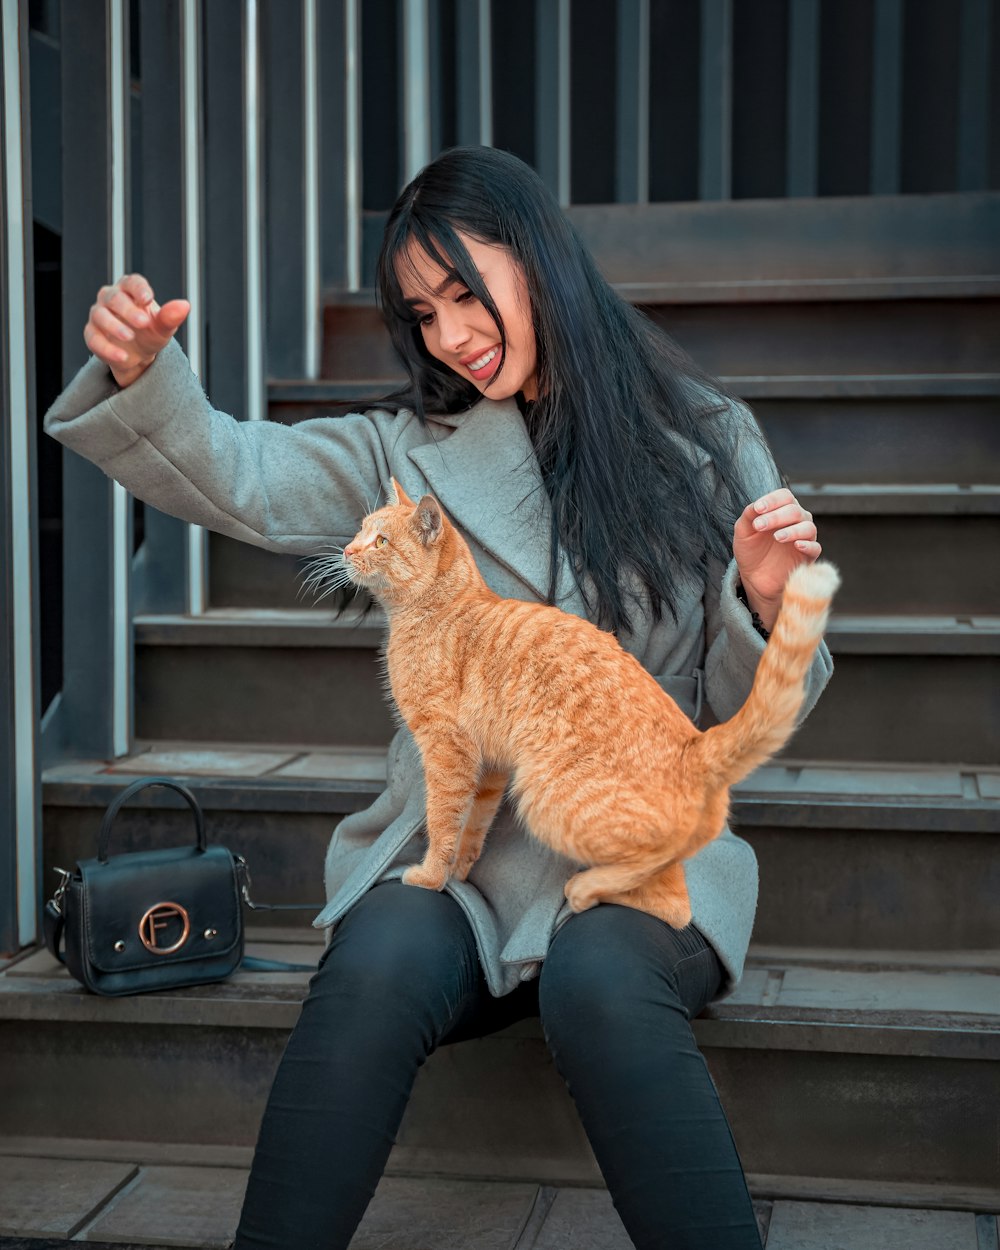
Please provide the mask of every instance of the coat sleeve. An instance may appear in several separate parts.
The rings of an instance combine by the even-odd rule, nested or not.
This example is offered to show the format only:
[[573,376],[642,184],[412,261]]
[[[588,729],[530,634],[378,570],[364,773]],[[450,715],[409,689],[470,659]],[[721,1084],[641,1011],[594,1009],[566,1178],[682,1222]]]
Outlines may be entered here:
[[[758,663],[767,643],[753,627],[750,613],[737,597],[738,569],[734,559],[726,566],[714,561],[710,566],[704,599],[704,611],[706,627],[705,698],[717,721],[727,720],[736,713],[748,697]],[[782,485],[781,477],[748,408],[739,404],[732,411],[739,465],[748,488],[753,492],[749,498],[738,502],[735,511],[740,512],[750,500]],[[806,678],[805,696],[798,720],[799,725],[815,704],[833,672],[832,658],[825,643],[820,644]],[[732,511],[720,494],[718,505]]]
[[[172,515],[266,549],[309,555],[328,542],[347,543],[389,479],[387,457],[374,414],[308,420],[291,427],[272,422],[240,422],[212,407],[179,346],[172,342],[137,381],[123,390],[117,387],[107,367],[93,358],[84,366],[45,416],[45,430],[58,441],[87,458],[140,499]],[[412,418],[402,412],[396,419],[380,413],[383,419],[402,423]]]

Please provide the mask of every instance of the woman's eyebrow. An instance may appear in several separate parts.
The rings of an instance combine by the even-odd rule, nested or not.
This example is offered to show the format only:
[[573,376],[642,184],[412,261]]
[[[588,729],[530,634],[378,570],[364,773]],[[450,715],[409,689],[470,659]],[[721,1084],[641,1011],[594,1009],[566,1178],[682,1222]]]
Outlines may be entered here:
[[[460,279],[447,276],[429,293],[434,297],[441,297],[451,287],[457,285],[464,285]],[[404,299],[404,303],[409,307],[413,307],[422,303],[426,303],[426,297],[418,297]],[[484,280],[482,273],[479,273],[480,280]]]

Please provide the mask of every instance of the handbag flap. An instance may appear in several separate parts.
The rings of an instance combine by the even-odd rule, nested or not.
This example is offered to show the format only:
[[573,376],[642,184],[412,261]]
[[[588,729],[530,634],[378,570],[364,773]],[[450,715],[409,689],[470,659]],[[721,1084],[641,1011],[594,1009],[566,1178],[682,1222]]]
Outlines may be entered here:
[[102,972],[130,971],[223,955],[242,942],[240,900],[235,864],[228,848],[211,845],[203,851],[193,846],[111,856],[104,864],[95,858],[80,862],[83,928],[90,962]]

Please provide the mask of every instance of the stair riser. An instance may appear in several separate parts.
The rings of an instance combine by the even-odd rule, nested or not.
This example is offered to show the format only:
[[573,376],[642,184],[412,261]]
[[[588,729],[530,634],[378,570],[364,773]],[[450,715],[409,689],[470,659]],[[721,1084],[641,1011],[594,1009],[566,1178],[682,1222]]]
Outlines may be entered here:
[[[748,1171],[790,1176],[822,1176],[851,1179],[995,1187],[995,1105],[1000,1092],[998,1065],[973,1060],[923,1059],[756,1049],[729,1050],[708,1046],[704,1050]],[[284,1029],[90,1026],[8,1022],[0,1030],[6,1060],[0,1073],[0,1128],[11,1134],[251,1146],[285,1038]],[[565,1088],[539,1037],[499,1037],[443,1049],[422,1069],[390,1165],[415,1173],[474,1177],[519,1174],[550,1183],[598,1182],[596,1166]]]
[[[341,817],[335,814],[300,812],[218,811],[202,802],[208,843],[222,845],[245,857],[252,873],[252,897],[255,902],[316,904],[314,910],[269,913],[244,910],[244,921],[255,926],[302,927],[310,939],[320,935],[311,929],[311,922],[324,903],[323,865],[330,837]],[[43,884],[47,897],[58,882],[55,866],[71,869],[78,860],[96,857],[98,830],[103,809],[48,806],[44,809]],[[115,822],[111,854],[181,846],[194,843],[193,823],[186,809],[144,809],[132,806],[120,812]],[[186,782],[197,790],[197,778]]]
[[[733,376],[954,373],[990,373],[997,367],[995,346],[1000,330],[1000,300],[985,298],[946,300],[890,300],[746,304],[658,305],[643,310],[684,348],[701,367],[714,374]],[[377,309],[369,307],[328,307],[325,314],[322,376],[348,381],[400,376],[402,369]]]
[[[847,614],[873,614],[970,615],[995,613],[1000,602],[1000,561],[990,560],[986,553],[1000,551],[1000,516],[825,515],[819,507],[814,511],[824,552],[841,570],[843,584],[837,598],[837,611]],[[316,602],[310,595],[301,596],[301,563],[292,557],[273,554],[214,535],[210,547],[211,607],[304,608]],[[933,578],[927,575],[928,568],[936,569]]]
[[996,765],[996,745],[1000,738],[1000,705],[996,693],[1000,679],[1000,658],[991,656],[873,655],[835,654],[835,672],[824,695],[783,754],[812,759],[898,763],[959,763],[990,766]]
[[752,844],[758,858],[761,886],[753,937],[757,944],[796,947],[829,947],[859,950],[994,950],[1000,947],[1000,917],[996,901],[1000,894],[1000,866],[995,835],[947,832],[739,827],[735,830]]
[[[986,950],[1000,948],[1000,922],[995,901],[1000,895],[1000,865],[994,835],[916,830],[820,829],[800,824],[786,829],[740,825],[738,807],[733,827],[753,845],[759,859],[761,887],[753,941],[766,945],[845,948],[851,950]],[[217,811],[205,806],[207,838],[245,856],[252,869],[254,901],[323,904],[323,861],[338,815],[304,812]],[[44,819],[43,882],[48,894],[57,882],[54,866],[68,867],[94,855],[101,809],[47,806]],[[183,845],[192,839],[191,821],[182,810],[128,808],[116,820],[113,853]],[[253,926],[297,926],[318,940],[310,926],[316,911],[243,913]]]
[[363,746],[388,744],[394,730],[382,688],[382,666],[374,649],[268,648],[244,647],[141,647],[137,649],[136,686],[136,733],[139,738],[207,742],[257,742]]
[[769,441],[777,463],[790,482],[858,484],[995,484],[1000,481],[1000,400],[993,396],[914,398],[758,398],[750,403]]
[[[351,649],[165,646],[137,648],[136,734],[143,739],[214,742],[281,742],[335,745],[376,745],[388,743],[394,728],[381,686],[381,665],[373,650]],[[881,655],[837,654],[835,676],[819,704],[788,748],[797,758],[995,765],[995,744],[1000,738],[1000,715],[995,694],[1000,676],[1000,658],[987,656]]]

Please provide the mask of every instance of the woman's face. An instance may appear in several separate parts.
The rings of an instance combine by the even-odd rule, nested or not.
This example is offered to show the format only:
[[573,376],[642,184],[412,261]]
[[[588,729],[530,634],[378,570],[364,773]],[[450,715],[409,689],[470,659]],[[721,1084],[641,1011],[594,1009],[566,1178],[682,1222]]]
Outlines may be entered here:
[[522,391],[526,400],[537,399],[537,351],[529,297],[523,272],[504,247],[482,243],[466,235],[458,234],[496,306],[508,340],[502,370],[497,377],[501,361],[501,345],[493,319],[478,299],[462,285],[453,281],[415,242],[409,245],[405,263],[399,267],[398,276],[404,298],[418,316],[427,352],[461,377],[472,381],[484,395],[496,400],[507,399]]

